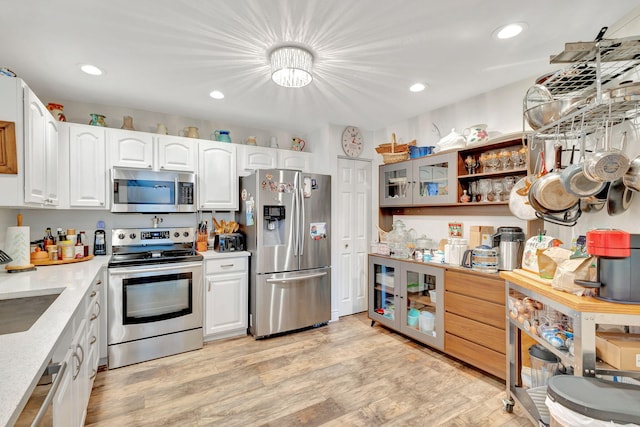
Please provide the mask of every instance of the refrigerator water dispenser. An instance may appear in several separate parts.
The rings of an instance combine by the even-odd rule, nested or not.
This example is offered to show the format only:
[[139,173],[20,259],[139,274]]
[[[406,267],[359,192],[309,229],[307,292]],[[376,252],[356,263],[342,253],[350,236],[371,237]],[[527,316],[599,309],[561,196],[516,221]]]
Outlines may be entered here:
[[265,231],[264,240],[264,245],[281,245],[283,240],[285,213],[285,206],[264,205],[264,227]]

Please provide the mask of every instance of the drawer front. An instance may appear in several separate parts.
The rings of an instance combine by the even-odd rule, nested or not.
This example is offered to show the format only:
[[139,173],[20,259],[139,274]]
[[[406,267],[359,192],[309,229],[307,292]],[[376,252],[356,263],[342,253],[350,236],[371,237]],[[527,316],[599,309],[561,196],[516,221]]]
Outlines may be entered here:
[[474,320],[478,322],[487,324],[504,330],[506,323],[506,316],[504,304],[497,304],[490,302],[480,300],[476,298],[458,294],[453,292],[445,291],[445,311],[453,313],[466,318]]
[[475,343],[491,349],[497,352],[506,354],[506,333],[504,329],[498,328],[450,313],[445,313],[445,320],[444,324],[447,333],[463,338]]
[[445,290],[473,297],[475,298],[505,305],[505,281],[499,278],[494,279],[485,276],[469,274],[457,271],[447,270],[445,273]]
[[506,379],[506,358],[505,354],[497,352],[453,335],[445,333],[445,352],[450,355],[459,359],[504,380]]
[[206,274],[224,273],[231,272],[241,272],[247,270],[247,257],[239,257],[235,258],[225,258],[221,259],[207,260],[205,264],[205,268]]

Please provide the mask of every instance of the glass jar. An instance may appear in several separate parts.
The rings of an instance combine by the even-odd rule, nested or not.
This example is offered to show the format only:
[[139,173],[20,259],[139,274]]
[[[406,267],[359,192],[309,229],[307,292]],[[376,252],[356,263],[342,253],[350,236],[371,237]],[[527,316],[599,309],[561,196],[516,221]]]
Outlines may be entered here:
[[395,258],[401,258],[405,259],[409,257],[409,251],[407,247],[407,233],[405,224],[400,220],[396,220],[393,224],[392,230],[388,233],[387,237],[387,241],[391,252],[391,256]]
[[63,260],[67,260],[74,259],[75,251],[75,249],[71,240],[64,240],[61,242],[62,246],[62,258]]

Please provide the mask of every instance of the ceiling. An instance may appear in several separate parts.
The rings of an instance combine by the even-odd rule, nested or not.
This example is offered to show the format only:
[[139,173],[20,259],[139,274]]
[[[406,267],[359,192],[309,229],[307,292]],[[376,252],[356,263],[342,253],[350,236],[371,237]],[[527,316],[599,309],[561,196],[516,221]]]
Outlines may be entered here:
[[[22,77],[46,103],[64,100],[131,108],[260,129],[280,129],[304,134],[326,124],[350,124],[372,131],[493,89],[552,70],[548,56],[562,52],[565,42],[592,40],[602,26],[611,26],[638,5],[637,0],[538,0],[534,1],[486,0],[154,0],[66,0],[62,3],[48,0],[11,1],[11,14],[6,7],[0,17],[3,41],[0,45],[0,66],[6,66]],[[302,89],[281,88],[271,81],[268,54],[274,47],[289,43],[304,46],[314,54],[314,81]],[[527,22],[528,30],[512,40],[492,39],[493,30],[511,22]],[[101,77],[86,76],[77,66],[88,62],[106,71]],[[417,94],[407,90],[414,82],[428,83],[428,89]],[[226,94],[223,100],[214,100],[207,95],[214,89]]]

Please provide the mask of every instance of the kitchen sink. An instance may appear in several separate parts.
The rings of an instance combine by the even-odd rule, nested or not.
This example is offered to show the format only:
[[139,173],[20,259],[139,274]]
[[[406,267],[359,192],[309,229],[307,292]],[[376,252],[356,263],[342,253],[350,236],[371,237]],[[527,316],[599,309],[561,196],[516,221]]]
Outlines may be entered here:
[[0,299],[0,335],[28,331],[31,327],[52,304],[62,292],[64,288],[60,289],[55,289],[47,290],[46,294]]

